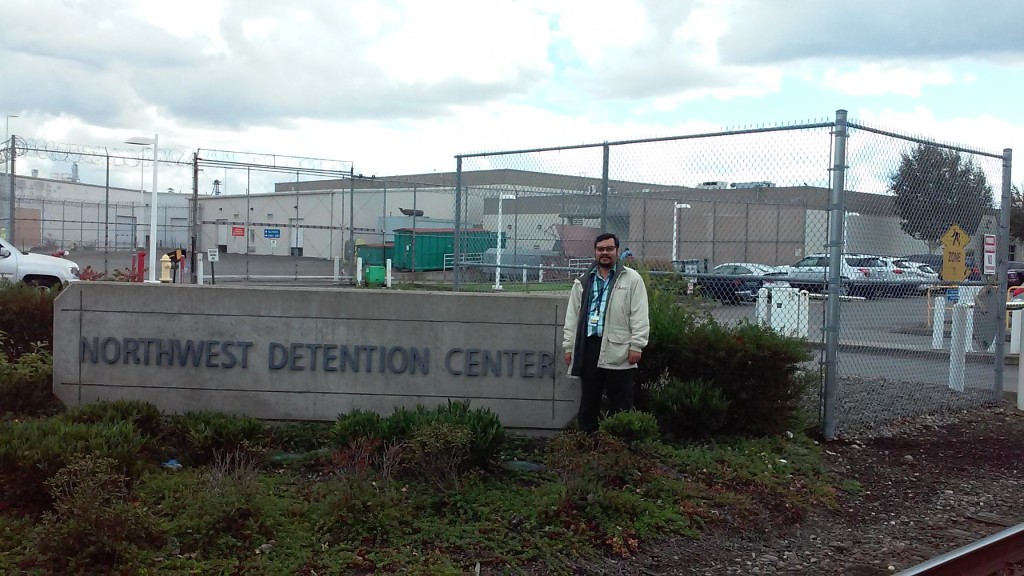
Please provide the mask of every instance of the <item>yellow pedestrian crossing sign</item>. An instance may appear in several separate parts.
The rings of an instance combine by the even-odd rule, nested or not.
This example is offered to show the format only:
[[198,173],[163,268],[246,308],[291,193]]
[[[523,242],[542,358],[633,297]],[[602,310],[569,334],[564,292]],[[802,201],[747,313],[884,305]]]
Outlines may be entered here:
[[943,262],[941,276],[944,281],[962,281],[967,277],[966,258],[965,253],[970,237],[960,226],[954,223],[942,236],[940,240],[944,247]]

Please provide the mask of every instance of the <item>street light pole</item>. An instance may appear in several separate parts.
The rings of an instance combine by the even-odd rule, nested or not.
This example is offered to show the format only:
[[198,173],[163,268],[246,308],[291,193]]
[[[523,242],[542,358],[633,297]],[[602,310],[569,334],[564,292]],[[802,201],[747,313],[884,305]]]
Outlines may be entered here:
[[678,260],[677,255],[677,250],[678,240],[677,236],[678,232],[678,213],[680,209],[690,208],[691,206],[685,203],[675,203],[673,213],[673,223],[672,246],[672,265],[675,266],[675,262]]
[[132,137],[124,142],[128,144],[153,146],[153,166],[150,216],[149,267],[149,277],[148,282],[153,283],[158,282],[156,275],[157,262],[156,257],[157,238],[156,240],[158,220],[157,214],[158,206],[158,134],[154,134],[154,138],[140,137]]
[[502,245],[502,240],[504,235],[503,218],[503,199],[514,199],[515,195],[500,194],[498,208],[498,227],[497,246],[495,276],[495,284],[492,288],[499,291],[503,289],[501,285],[501,267]]

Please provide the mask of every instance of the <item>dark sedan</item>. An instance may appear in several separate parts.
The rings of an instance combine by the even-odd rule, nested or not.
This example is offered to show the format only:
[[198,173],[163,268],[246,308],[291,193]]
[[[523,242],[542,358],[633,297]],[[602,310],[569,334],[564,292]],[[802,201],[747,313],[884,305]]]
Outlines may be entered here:
[[725,263],[717,266],[707,274],[697,278],[697,285],[702,296],[715,299],[727,303],[751,302],[756,300],[758,291],[763,285],[762,277],[774,271],[774,267],[752,263]]

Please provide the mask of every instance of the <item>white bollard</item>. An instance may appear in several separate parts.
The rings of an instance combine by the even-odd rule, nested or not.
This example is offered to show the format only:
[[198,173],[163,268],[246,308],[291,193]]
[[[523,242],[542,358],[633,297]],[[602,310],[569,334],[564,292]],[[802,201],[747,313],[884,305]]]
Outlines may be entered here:
[[204,285],[204,273],[203,260],[200,253],[199,255],[197,252],[196,269],[197,285]]
[[392,260],[388,258],[385,262],[385,269],[386,267],[385,274],[386,274],[385,279],[385,284],[387,288],[392,288]]
[[340,256],[335,256],[334,261],[333,276],[333,280],[336,284],[339,280],[340,274]]
[[972,304],[967,304],[968,311],[966,316],[965,337],[965,352],[974,352],[973,343],[974,319],[973,309],[974,305]]
[[543,283],[544,277],[544,270],[543,266],[539,266],[538,279],[538,283]]
[[[1024,410],[1024,368],[1018,361],[1017,405],[1018,410]],[[1017,322],[1014,328],[1011,338],[1016,337],[1019,343],[1023,334],[1024,336],[1024,322]],[[1022,312],[1020,311],[1014,311],[1013,315],[1016,317]]]
[[361,256],[356,259],[356,285],[361,285],[363,276],[363,260]]
[[1020,310],[1013,310],[1011,313],[1011,337],[1009,354],[1020,354],[1021,336],[1022,315],[1024,315],[1024,311]]
[[967,333],[966,329],[969,306],[958,302],[952,309],[952,321],[949,368],[949,388],[960,392],[964,391],[965,382],[966,348]]
[[937,350],[944,349],[945,308],[945,297],[934,297],[933,308],[933,312],[932,325],[933,329],[932,338],[932,349]]
[[809,292],[802,289],[799,293],[799,310],[800,318],[796,336],[807,339],[809,336]]
[[758,291],[755,307],[755,315],[756,323],[761,326],[766,327],[770,326],[770,319],[769,315],[770,305],[769,301],[771,292],[768,288],[762,287]]
[[522,271],[522,283],[527,283],[527,269],[524,267]]

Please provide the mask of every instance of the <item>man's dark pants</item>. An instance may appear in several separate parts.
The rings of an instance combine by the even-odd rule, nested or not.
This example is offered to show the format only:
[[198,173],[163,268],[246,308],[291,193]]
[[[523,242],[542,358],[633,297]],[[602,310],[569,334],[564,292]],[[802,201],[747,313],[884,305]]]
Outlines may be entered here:
[[585,339],[583,350],[581,381],[582,385],[581,402],[578,417],[578,427],[583,432],[595,432],[598,428],[603,395],[607,395],[609,411],[611,413],[628,410],[633,407],[633,397],[635,369],[604,369],[597,366],[601,345],[601,336],[592,336]]

